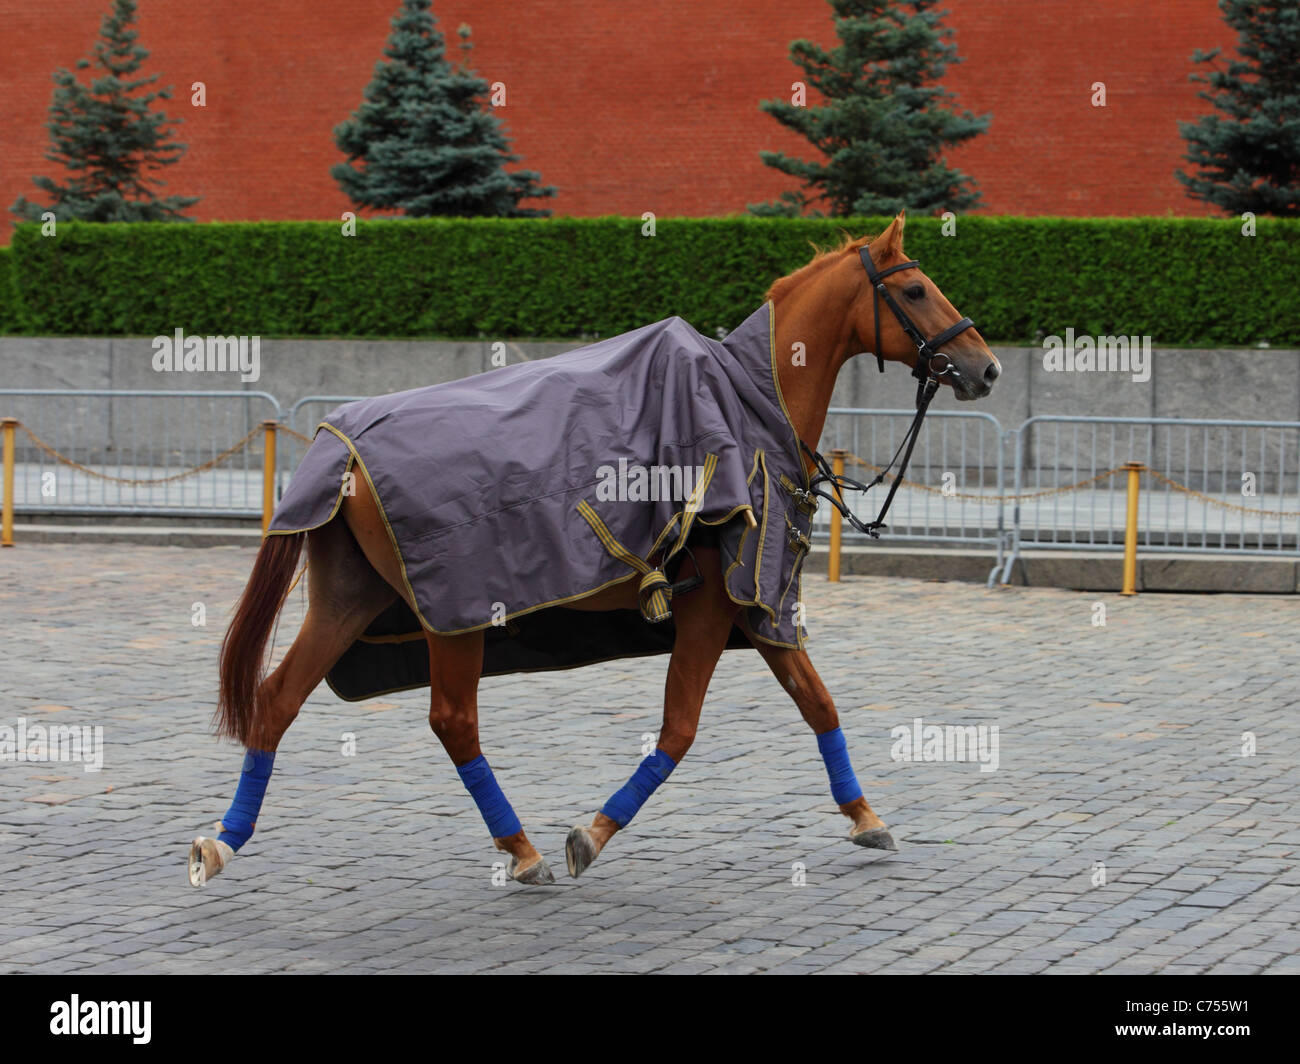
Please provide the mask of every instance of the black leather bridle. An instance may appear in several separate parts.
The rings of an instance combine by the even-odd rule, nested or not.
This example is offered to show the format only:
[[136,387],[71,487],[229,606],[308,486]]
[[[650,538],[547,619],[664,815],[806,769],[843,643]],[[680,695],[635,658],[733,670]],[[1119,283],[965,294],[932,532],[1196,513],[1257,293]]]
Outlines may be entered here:
[[[865,245],[860,250],[860,256],[873,289],[873,311],[875,334],[874,352],[877,358],[880,372],[884,372],[884,361],[881,349],[880,322],[880,303],[882,299],[892,312],[905,333],[917,345],[918,355],[912,373],[923,384],[929,379],[937,380],[948,374],[958,375],[950,358],[940,350],[942,346],[973,325],[972,319],[964,317],[932,338],[926,339],[883,282],[884,278],[899,271],[920,267],[917,261],[911,259],[878,271],[871,257],[869,247]],[[934,361],[941,357],[945,364],[941,369],[934,369]]]
[[[873,288],[873,311],[875,334],[874,354],[877,358],[880,372],[884,372],[884,360],[881,350],[880,301],[889,307],[904,332],[917,346],[917,357],[911,373],[918,381],[915,417],[904,439],[887,467],[868,485],[834,473],[824,457],[800,440],[800,444],[813,462],[818,472],[808,487],[808,495],[826,498],[857,531],[878,539],[880,530],[886,528],[884,520],[905,473],[924,417],[942,378],[960,376],[953,362],[940,348],[975,323],[967,316],[927,340],[884,283],[884,278],[894,273],[920,266],[916,260],[910,260],[879,270],[871,257],[869,247],[865,245],[860,249],[861,259]],[[902,463],[877,518],[868,524],[860,521],[843,501],[843,489],[865,492],[884,481],[901,454]],[[819,489],[822,483],[831,485],[834,495]]]

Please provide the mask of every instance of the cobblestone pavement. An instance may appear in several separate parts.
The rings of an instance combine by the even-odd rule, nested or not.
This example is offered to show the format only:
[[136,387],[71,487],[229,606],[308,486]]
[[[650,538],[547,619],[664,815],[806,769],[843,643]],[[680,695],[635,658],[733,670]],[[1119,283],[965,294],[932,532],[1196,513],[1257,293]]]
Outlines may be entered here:
[[[902,847],[897,855],[855,849],[831,801],[814,739],[755,653],[729,652],[718,667],[692,754],[580,882],[563,877],[563,836],[629,776],[658,724],[665,658],[483,683],[483,745],[517,811],[561,878],[551,889],[493,884],[493,851],[477,813],[427,726],[420,692],[352,705],[318,690],[283,743],[257,833],[224,875],[200,891],[186,884],[187,843],[226,810],[239,769],[240,751],[209,738],[217,645],[253,558],[250,550],[22,545],[0,553],[0,727],[103,726],[104,767],[0,760],[0,972],[995,972],[1300,972],[1300,770],[1300,601],[1290,596],[1105,596],[863,577],[835,586],[810,576],[805,589],[813,657],[838,702],[859,779]],[[976,761],[896,761],[893,728],[925,723],[998,727],[998,769],[985,773]],[[297,591],[279,629],[282,647],[302,616]],[[355,734],[356,756],[344,755],[344,733]],[[206,626],[194,626],[195,602],[206,607]]]

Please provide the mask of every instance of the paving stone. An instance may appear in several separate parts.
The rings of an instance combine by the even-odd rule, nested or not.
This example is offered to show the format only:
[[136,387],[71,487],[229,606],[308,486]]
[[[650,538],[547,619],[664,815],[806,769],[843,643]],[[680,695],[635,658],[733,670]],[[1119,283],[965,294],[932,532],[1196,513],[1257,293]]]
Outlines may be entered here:
[[[858,850],[846,841],[811,733],[755,653],[736,651],[719,662],[691,755],[579,882],[563,876],[563,838],[631,775],[660,716],[666,657],[484,681],[480,692],[483,744],[504,789],[561,880],[543,891],[491,883],[497,852],[427,723],[427,694],[413,691],[346,705],[321,686],[283,741],[257,834],[226,873],[200,892],[185,883],[184,853],[229,805],[242,753],[210,738],[217,648],[252,562],[251,551],[59,543],[0,551],[0,607],[7,647],[0,659],[0,724],[103,726],[104,767],[89,774],[78,763],[0,761],[0,972],[697,973],[1300,973],[1300,803],[1294,801],[1299,601],[1293,597],[1143,595],[1109,602],[1106,628],[1091,626],[1091,596],[1043,588],[1004,589],[876,577],[805,581],[811,655],[834,696],[865,793],[901,843],[897,854]],[[999,769],[987,773],[972,761],[893,760],[894,734],[923,724],[998,726]],[[294,592],[281,619],[275,654],[282,654],[303,619],[303,595]],[[917,655],[940,624],[943,656]],[[1259,735],[1257,756],[1240,757],[1241,732]],[[191,626],[193,602],[206,603],[208,625]],[[342,733],[356,735],[357,754],[343,754]]]

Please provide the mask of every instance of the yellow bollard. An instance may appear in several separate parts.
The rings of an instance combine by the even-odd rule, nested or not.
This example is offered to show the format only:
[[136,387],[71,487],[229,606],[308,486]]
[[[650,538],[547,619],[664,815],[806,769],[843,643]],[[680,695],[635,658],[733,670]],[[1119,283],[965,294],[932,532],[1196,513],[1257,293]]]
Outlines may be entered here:
[[15,448],[14,443],[14,433],[19,420],[11,417],[0,418],[0,432],[3,436],[3,502],[0,514],[0,547],[14,547],[13,533]]
[[269,526],[275,506],[276,435],[279,423],[271,418],[262,422],[264,433],[263,498],[262,529],[264,536]]
[[1141,463],[1128,461],[1123,467],[1128,473],[1125,547],[1123,569],[1123,586],[1121,594],[1127,596],[1136,595],[1138,506],[1139,502],[1140,474],[1147,468]]
[[[828,582],[840,582],[841,560],[842,517],[838,509],[832,507],[830,533],[830,551],[828,561]],[[832,471],[837,477],[843,475],[845,462],[846,450],[835,448],[832,452]]]

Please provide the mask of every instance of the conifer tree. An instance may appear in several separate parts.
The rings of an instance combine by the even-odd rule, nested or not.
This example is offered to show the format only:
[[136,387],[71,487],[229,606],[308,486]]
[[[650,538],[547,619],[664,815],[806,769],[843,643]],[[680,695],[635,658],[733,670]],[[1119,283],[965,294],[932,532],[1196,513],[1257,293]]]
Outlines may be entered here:
[[950,33],[941,26],[943,12],[934,10],[937,0],[830,0],[839,45],[829,50],[802,38],[790,44],[790,58],[804,73],[803,82],[823,98],[821,104],[783,99],[762,101],[761,109],[810,141],[820,157],[808,160],[769,150],[759,153],[764,163],[803,181],[801,189],[784,192],[775,203],[749,206],[754,214],[837,216],[856,214],[890,215],[905,207],[918,212],[970,210],[981,200],[973,178],[942,163],[942,150],[975,137],[989,125],[989,117],[954,111],[945,105],[954,97],[936,84],[950,64],[959,61]]
[[[555,189],[539,185],[540,175],[532,171],[506,171],[505,164],[520,161],[511,151],[500,121],[485,103],[491,86],[462,63],[454,65],[445,57],[445,41],[427,0],[402,0],[381,60],[357,110],[334,130],[335,142],[348,161],[334,166],[330,172],[354,204],[360,207],[399,210],[408,216],[488,216],[533,217],[549,215],[549,210],[519,207],[520,200],[552,196]],[[468,27],[461,26],[460,35],[466,57],[470,48]]]
[[135,76],[150,53],[137,43],[135,0],[114,0],[113,11],[104,17],[92,60],[82,59],[76,65],[77,70],[96,69],[89,86],[79,82],[73,72],[63,67],[54,72],[55,87],[47,125],[51,138],[48,160],[62,164],[71,175],[65,184],[47,176],[35,177],[32,182],[46,193],[48,204],[35,203],[21,196],[10,209],[12,213],[33,221],[45,211],[53,211],[57,220],[116,221],[188,221],[181,213],[199,201],[197,197],[174,196],[159,197],[154,190],[166,184],[153,173],[180,160],[187,145],[170,140],[171,127],[180,123],[153,109],[154,102],[172,97],[170,87],[144,92],[160,75]]
[[[1293,0],[1219,0],[1224,19],[1238,33],[1237,58],[1191,79],[1211,88],[1197,94],[1221,113],[1204,115],[1198,121],[1178,123],[1188,148],[1185,159],[1197,169],[1192,175],[1180,170],[1176,175],[1192,198],[1216,205],[1226,212],[1300,216],[1300,6]],[[1222,49],[1194,51],[1193,62],[1214,65]]]

